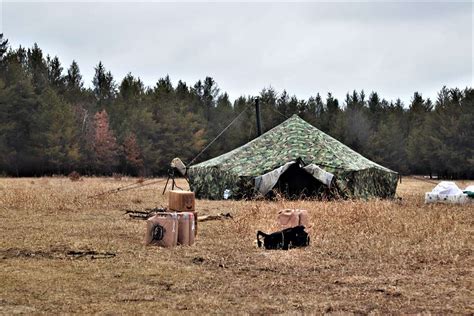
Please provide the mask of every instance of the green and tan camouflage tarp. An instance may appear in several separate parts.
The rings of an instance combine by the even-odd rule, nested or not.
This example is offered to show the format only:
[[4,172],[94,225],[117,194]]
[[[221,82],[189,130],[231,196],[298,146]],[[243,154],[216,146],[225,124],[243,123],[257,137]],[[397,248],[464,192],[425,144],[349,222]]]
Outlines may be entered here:
[[242,146],[220,156],[190,167],[188,171],[190,186],[198,198],[222,199],[225,190],[230,190],[232,198],[251,198],[256,194],[254,179],[283,165],[288,162],[300,159],[306,164],[314,164],[335,175],[335,186],[340,196],[350,198],[393,197],[396,190],[398,175],[397,173],[373,162],[301,119],[297,115],[293,116],[259,137]]

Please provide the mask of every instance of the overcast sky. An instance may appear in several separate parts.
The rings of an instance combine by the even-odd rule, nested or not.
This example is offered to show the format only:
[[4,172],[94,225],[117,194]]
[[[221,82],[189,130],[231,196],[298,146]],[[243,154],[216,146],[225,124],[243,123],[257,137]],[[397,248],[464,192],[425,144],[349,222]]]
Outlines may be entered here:
[[175,84],[180,78],[191,85],[209,75],[216,80],[222,91],[227,91],[232,99],[242,95],[257,94],[262,88],[271,86],[280,92],[284,89],[301,98],[306,98],[319,92],[325,96],[330,91],[342,100],[346,92],[354,90],[377,91],[383,97],[390,100],[400,97],[407,105],[414,91],[419,91],[426,97],[436,98],[436,93],[443,85],[460,87],[473,86],[473,6],[472,2],[398,2],[278,3],[274,2],[256,3],[173,3],[49,2],[22,3],[2,1],[1,31],[14,47],[23,46],[30,47],[36,41],[46,54],[58,56],[66,68],[74,58],[79,64],[87,87],[91,84],[94,66],[101,60],[119,82],[128,71],[139,77],[148,85],[153,86],[159,78],[169,74]]

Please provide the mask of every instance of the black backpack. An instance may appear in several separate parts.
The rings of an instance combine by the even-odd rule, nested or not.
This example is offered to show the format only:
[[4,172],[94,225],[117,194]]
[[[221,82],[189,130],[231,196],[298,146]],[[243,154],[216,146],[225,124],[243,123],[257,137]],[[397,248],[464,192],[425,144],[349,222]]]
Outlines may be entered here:
[[270,234],[266,234],[260,231],[257,232],[257,241],[258,247],[262,247],[262,241],[260,240],[260,236],[264,237],[263,238],[263,246],[267,249],[278,249],[287,250],[291,248],[308,246],[310,242],[310,238],[308,234],[305,230],[305,226],[298,226],[294,227],[288,228],[281,231]]

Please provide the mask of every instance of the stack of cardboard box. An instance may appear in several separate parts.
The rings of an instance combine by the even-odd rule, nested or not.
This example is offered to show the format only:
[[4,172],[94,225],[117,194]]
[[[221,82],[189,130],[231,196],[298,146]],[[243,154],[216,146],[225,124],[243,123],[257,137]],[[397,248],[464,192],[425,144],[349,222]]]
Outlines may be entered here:
[[194,192],[186,191],[177,191],[173,190],[169,192],[169,204],[168,206],[169,212],[160,213],[152,217],[147,220],[147,230],[145,240],[145,244],[150,245],[156,245],[164,247],[172,247],[178,245],[193,245],[197,231],[197,213],[195,210],[195,199]]

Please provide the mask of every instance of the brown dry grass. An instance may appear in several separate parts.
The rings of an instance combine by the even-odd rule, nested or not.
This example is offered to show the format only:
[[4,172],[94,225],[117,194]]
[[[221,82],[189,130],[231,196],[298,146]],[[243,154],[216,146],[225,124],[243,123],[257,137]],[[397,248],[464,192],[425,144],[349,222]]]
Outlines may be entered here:
[[[260,201],[196,201],[199,214],[233,213],[234,220],[201,222],[195,246],[164,249],[143,246],[144,222],[127,218],[122,209],[141,209],[166,205],[166,198],[160,194],[164,183],[89,200],[88,195],[134,182],[138,179],[89,179],[73,182],[66,178],[38,178],[34,179],[0,179],[0,313],[154,313],[187,312],[198,313],[345,313],[410,313],[473,314],[473,206],[424,205],[422,193],[432,189],[433,184],[407,179],[398,187],[399,201],[343,201],[325,202],[291,201],[266,202]],[[276,211],[286,207],[304,208],[309,211],[314,227],[311,247],[286,251],[266,251],[256,248],[254,243],[256,230],[273,231]],[[68,251],[90,251],[115,253],[116,257],[86,256],[72,256]]]

